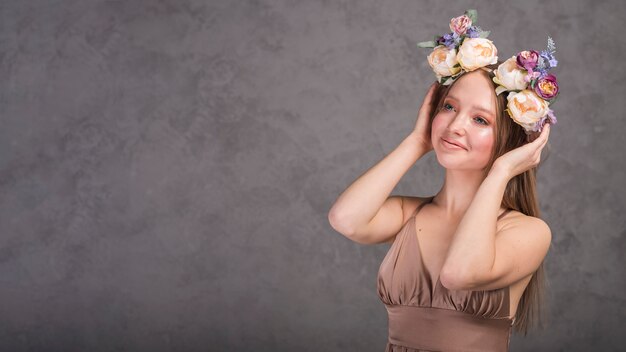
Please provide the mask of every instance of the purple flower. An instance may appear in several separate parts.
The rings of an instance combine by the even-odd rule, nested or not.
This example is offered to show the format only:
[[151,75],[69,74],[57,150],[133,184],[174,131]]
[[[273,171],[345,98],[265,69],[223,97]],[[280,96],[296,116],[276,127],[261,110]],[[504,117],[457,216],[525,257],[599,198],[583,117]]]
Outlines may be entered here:
[[531,70],[532,71],[528,71],[528,72],[524,78],[524,81],[529,83],[533,80],[537,79],[542,74],[539,72],[535,72]]
[[543,77],[547,75],[548,73],[547,74],[547,69],[545,68],[539,68],[537,71],[540,73],[539,77]]
[[554,54],[547,51],[542,51],[540,55],[543,58],[547,61],[548,61],[549,65],[550,68],[555,67],[557,66],[558,62],[556,58],[555,59]]
[[530,129],[534,132],[541,132],[545,124],[548,123],[552,125],[556,124],[557,122],[556,116],[554,115],[553,110],[552,110],[548,108],[548,111],[546,115],[536,122],[532,129]]
[[479,37],[480,33],[475,26],[471,26],[471,27],[467,29],[466,35],[470,38],[475,38]]
[[517,54],[517,63],[519,67],[525,69],[530,72],[537,66],[539,54],[537,51],[531,50],[522,51]]
[[449,48],[450,49],[454,49],[460,42],[460,37],[457,33],[453,32],[445,34],[442,38],[443,38],[442,44]]
[[557,81],[555,76],[551,74],[546,74],[545,76],[538,78],[534,86],[534,91],[541,97],[546,100],[554,98],[558,93],[559,89]]
[[548,119],[550,124],[556,124],[557,122],[556,116],[553,114],[553,110],[549,109],[548,108],[547,119]]

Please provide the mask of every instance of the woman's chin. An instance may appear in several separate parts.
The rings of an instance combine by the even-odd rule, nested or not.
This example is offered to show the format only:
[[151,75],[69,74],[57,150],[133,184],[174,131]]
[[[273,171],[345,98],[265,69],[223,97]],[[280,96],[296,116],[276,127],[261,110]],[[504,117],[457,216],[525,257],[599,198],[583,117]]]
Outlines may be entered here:
[[[458,169],[459,170],[474,170],[478,171],[482,169],[481,168],[478,162],[467,157],[467,154],[462,155],[460,154],[453,154],[439,151],[435,150],[436,158],[439,164],[444,168],[450,170]],[[487,165],[487,161],[483,161],[484,165],[481,167],[483,168]]]

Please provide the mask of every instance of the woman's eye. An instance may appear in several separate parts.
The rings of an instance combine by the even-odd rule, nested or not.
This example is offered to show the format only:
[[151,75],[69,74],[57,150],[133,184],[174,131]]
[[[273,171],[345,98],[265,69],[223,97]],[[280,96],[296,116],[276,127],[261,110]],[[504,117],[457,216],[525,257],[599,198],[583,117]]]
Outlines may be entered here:
[[487,120],[486,120],[481,117],[477,117],[476,119],[480,121],[481,121],[483,122],[479,122],[484,125],[488,125]]
[[488,122],[484,119],[480,117],[475,118],[478,120],[476,121],[482,121],[480,122],[479,123],[484,125],[488,125]]
[[[476,117],[476,121],[483,125],[489,125],[488,121],[485,119],[481,117]],[[454,107],[448,103],[444,103],[443,108],[445,110],[449,111],[450,109],[454,109]]]

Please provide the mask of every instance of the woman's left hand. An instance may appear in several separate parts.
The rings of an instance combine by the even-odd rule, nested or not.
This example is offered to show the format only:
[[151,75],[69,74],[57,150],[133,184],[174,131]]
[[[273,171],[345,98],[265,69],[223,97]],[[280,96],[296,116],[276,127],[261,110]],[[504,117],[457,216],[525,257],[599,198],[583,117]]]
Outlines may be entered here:
[[540,161],[541,152],[548,140],[550,129],[550,124],[546,122],[539,136],[534,140],[510,151],[497,158],[493,165],[492,169],[504,172],[509,178],[511,178],[532,168],[537,166]]

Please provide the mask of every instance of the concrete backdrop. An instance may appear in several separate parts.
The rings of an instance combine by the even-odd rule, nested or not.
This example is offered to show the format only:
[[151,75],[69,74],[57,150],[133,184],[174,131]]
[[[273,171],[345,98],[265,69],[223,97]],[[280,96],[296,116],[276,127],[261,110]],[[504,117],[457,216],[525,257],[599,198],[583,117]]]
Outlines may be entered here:
[[[383,351],[387,336],[387,313],[376,295],[376,273],[389,245],[365,246],[350,241],[331,229],[326,214],[341,190],[396,147],[414,125],[417,110],[434,75],[425,59],[430,49],[417,49],[415,43],[448,31],[447,22],[468,8],[477,8],[480,22],[505,58],[523,49],[544,49],[548,34],[556,41],[561,96],[554,108],[559,121],[550,135],[551,152],[540,169],[538,185],[542,211],[553,232],[553,244],[545,263],[549,279],[550,329],[524,338],[513,335],[511,351],[618,351],[626,346],[624,264],[625,238],[624,70],[624,1],[374,1],[370,0],[306,1],[21,1],[1,2],[0,6],[0,351]],[[442,184],[443,171],[431,153],[407,173],[393,193],[425,196],[434,194]]]

